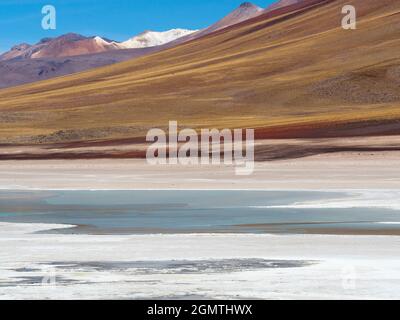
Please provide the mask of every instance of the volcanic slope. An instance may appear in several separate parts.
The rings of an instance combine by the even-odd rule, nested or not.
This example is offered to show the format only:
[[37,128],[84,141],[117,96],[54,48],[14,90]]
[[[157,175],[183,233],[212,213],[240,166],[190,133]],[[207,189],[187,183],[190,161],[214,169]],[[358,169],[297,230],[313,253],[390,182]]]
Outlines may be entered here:
[[[305,137],[393,134],[400,132],[400,0],[306,0],[300,3],[268,12],[250,20],[176,47],[130,61],[86,72],[0,91],[0,136],[3,143],[43,143],[143,137],[150,127],[167,128],[169,120],[177,120],[181,126],[196,128],[208,127],[227,128],[256,127],[258,137]],[[345,30],[341,27],[342,7],[346,4],[356,5],[358,17],[357,30]]]

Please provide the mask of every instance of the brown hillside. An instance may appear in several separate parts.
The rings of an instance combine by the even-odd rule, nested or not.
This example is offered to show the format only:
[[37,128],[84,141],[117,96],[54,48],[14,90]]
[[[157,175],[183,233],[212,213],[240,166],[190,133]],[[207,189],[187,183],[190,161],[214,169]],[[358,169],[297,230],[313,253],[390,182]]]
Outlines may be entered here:
[[[306,0],[299,4],[277,10],[186,44],[131,61],[82,73],[0,91],[0,124],[1,141],[9,143],[36,143],[134,137],[144,136],[150,127],[166,127],[169,120],[178,120],[182,126],[231,128],[236,127],[256,127],[259,137],[281,137],[363,135],[393,133],[400,133],[400,2],[396,0],[325,0]],[[351,3],[358,9],[358,30],[346,30],[341,29],[341,6]]]

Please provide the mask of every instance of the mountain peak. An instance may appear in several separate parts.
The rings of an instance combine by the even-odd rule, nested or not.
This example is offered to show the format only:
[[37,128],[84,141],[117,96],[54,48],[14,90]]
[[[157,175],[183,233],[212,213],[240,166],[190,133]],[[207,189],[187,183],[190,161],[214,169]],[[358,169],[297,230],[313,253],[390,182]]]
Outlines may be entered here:
[[217,30],[223,29],[229,26],[239,23],[257,16],[264,12],[263,8],[257,6],[250,2],[243,2],[240,6],[222,19],[205,30],[203,33],[206,34],[213,32]]
[[62,35],[55,39],[56,40],[76,41],[87,39],[88,38],[84,36],[76,33],[68,33],[63,35]]
[[17,51],[20,51],[25,50],[31,47],[31,45],[26,43],[22,43],[17,45],[16,45],[11,48],[12,52],[13,50]]
[[260,7],[250,2],[243,2],[239,7],[239,9],[250,10],[254,10],[260,11],[264,10]]
[[238,7],[241,8],[250,8],[257,7],[257,6],[250,2],[244,2]]

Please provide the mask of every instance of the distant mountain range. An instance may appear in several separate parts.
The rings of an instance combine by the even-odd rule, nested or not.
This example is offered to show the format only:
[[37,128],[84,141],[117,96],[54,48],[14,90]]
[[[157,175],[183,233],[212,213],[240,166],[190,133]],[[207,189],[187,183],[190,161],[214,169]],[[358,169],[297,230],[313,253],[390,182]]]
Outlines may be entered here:
[[109,51],[125,49],[144,48],[159,46],[193,33],[197,31],[186,30],[182,29],[175,29],[164,32],[159,32],[147,31],[124,42],[118,42],[97,36],[93,37],[87,37],[74,33],[70,33],[54,38],[47,38],[43,39],[38,43],[34,45],[30,45],[25,43],[14,46],[10,51],[0,55],[0,61],[4,61],[14,59],[18,59],[57,58],[99,53]]
[[[9,51],[0,55],[0,73],[4,75],[0,80],[0,88],[13,86],[52,78],[120,62],[154,52],[159,51],[187,42],[194,40],[258,16],[267,11],[249,2],[245,2],[228,15],[207,28],[199,30],[174,29],[162,32],[146,31],[123,42],[119,42],[98,36],[88,37],[73,33],[69,33],[55,38],[46,38],[33,45],[23,43],[15,46]],[[279,0],[276,5],[280,7],[286,5],[287,1],[296,2],[295,0]]]
[[209,27],[202,30],[173,29],[162,32],[152,31],[146,31],[123,42],[119,42],[107,39],[99,36],[87,37],[74,33],[70,33],[54,38],[48,38],[42,39],[39,43],[32,45],[25,43],[19,44],[11,48],[11,50],[1,55],[0,56],[0,61],[4,61],[18,58],[21,59],[53,58],[68,57],[89,54],[94,54],[109,51],[125,49],[131,49],[155,47],[164,45],[175,41],[176,44],[195,39],[213,32],[249,19],[261,14],[265,10],[249,2],[244,2],[238,8],[222,19]]

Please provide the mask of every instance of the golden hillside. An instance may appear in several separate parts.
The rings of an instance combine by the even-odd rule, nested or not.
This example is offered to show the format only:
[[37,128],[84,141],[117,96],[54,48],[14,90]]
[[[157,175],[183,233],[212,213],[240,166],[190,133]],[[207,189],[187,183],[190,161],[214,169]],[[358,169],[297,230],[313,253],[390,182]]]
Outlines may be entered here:
[[[135,137],[143,137],[150,127],[167,127],[169,120],[177,120],[183,125],[196,128],[207,127],[231,128],[238,127],[256,127],[259,137],[281,137],[380,134],[400,131],[400,61],[400,0],[306,0],[303,4],[271,12],[241,24],[174,48],[126,62],[82,73],[0,91],[0,141],[10,143],[35,143]],[[354,4],[358,11],[358,30],[345,30],[341,29],[342,7],[346,4]]]

